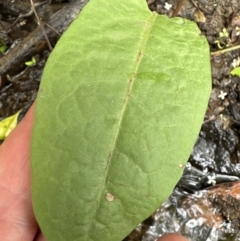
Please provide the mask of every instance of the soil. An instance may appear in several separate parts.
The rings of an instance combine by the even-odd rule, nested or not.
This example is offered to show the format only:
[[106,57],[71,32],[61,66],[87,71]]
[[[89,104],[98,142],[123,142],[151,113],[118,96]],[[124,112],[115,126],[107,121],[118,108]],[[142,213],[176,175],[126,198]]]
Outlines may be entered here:
[[[174,15],[189,19],[197,23],[202,33],[208,40],[210,49],[212,70],[212,92],[202,128],[197,141],[187,164],[182,177],[169,199],[160,207],[158,211],[137,227],[125,240],[137,241],[142,240],[148,241],[153,240],[167,232],[180,232],[191,240],[240,240],[240,216],[238,212],[240,205],[240,147],[239,139],[240,125],[240,77],[230,75],[231,70],[240,65],[240,0],[187,0],[183,1],[171,0],[148,0],[149,8],[161,14],[166,14],[170,17]],[[24,115],[36,97],[43,69],[50,52],[63,32],[87,2],[72,0],[33,1],[34,7],[41,22],[40,27],[35,12],[31,6],[31,1],[25,0],[12,1],[0,0],[0,48],[6,44],[6,51],[0,54],[0,120],[22,110],[19,121]],[[33,56],[37,62],[32,66],[28,66],[24,63],[31,60]],[[166,2],[172,6],[167,10]],[[179,3],[183,3],[181,7]]]

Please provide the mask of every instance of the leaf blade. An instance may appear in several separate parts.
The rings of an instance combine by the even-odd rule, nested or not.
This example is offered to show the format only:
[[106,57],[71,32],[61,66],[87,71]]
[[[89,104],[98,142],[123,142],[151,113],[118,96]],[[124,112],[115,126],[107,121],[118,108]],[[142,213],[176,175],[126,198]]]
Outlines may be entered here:
[[[123,237],[142,220],[155,210],[171,191],[182,171],[177,165],[184,162],[189,154],[200,127],[208,97],[203,97],[202,93],[210,94],[210,64],[204,60],[208,53],[207,42],[199,36],[195,26],[182,19],[170,20],[163,16],[158,16],[154,23],[149,25],[149,19],[156,17],[155,13],[148,12],[145,2],[137,3],[133,1],[111,3],[101,2],[103,6],[93,18],[92,13],[96,7],[97,1],[92,0],[62,38],[48,61],[43,77],[42,90],[38,97],[36,121],[33,136],[32,148],[33,194],[34,208],[42,230],[49,240],[96,240],[100,237],[105,240],[118,240]],[[189,106],[188,100],[189,92],[186,87],[201,88],[201,93],[193,93],[193,103],[201,99],[200,114],[195,112],[196,103],[187,111],[180,106]],[[161,184],[162,194],[159,190],[158,184],[170,171],[175,178],[166,181],[168,185]],[[196,41],[196,45],[205,46],[204,51],[195,51],[197,47],[186,40],[186,36]],[[188,140],[183,144],[176,142],[176,134]],[[192,68],[194,61],[207,70],[202,74],[198,67]],[[190,75],[194,71],[194,76],[201,77],[205,82],[193,81]],[[189,138],[186,134],[188,127],[186,121],[193,125]],[[73,62],[60,61],[63,56],[68,56]],[[127,12],[132,13],[130,17],[126,19]],[[43,151],[47,153],[42,160]],[[114,7],[109,14],[109,8]],[[190,52],[192,58],[187,58]],[[107,197],[112,197],[111,203]],[[184,66],[182,59],[187,62]],[[156,40],[160,43],[156,47]],[[80,35],[75,29],[79,29]]]
[[240,67],[238,67],[234,68],[231,72],[230,71],[231,75],[236,75],[240,77]]

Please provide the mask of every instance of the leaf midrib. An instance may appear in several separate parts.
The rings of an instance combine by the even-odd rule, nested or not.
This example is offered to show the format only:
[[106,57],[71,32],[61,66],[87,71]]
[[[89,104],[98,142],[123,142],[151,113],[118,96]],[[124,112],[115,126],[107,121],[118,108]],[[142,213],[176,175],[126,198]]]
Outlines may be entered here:
[[128,87],[126,93],[120,117],[116,129],[112,145],[111,150],[107,158],[105,176],[104,174],[103,180],[100,186],[99,193],[96,204],[87,233],[88,238],[90,233],[90,232],[94,223],[94,221],[99,205],[106,180],[109,168],[112,158],[113,152],[115,148],[119,134],[121,128],[123,117],[129,101],[130,95],[134,82],[143,54],[144,51],[149,37],[149,34],[151,31],[155,21],[158,15],[159,14],[155,12],[151,12],[152,15],[147,24],[143,39],[140,46],[136,59],[135,64],[133,68],[131,77],[129,79]]

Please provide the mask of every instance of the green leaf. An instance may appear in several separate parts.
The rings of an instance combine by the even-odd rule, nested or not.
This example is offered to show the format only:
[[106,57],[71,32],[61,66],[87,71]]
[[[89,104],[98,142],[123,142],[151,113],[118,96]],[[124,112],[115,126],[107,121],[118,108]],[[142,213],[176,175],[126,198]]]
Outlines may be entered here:
[[15,127],[16,127],[18,118],[21,111],[18,111],[17,113],[4,119],[0,121],[0,140],[4,140],[11,132]]
[[188,158],[199,132],[206,109],[211,87],[211,76],[208,43],[201,34],[195,23],[179,18],[170,19],[148,10],[145,0],[123,0],[119,1],[91,0],[78,17],[63,35],[49,58],[45,68],[37,101],[36,118],[32,142],[32,190],[34,210],[42,231],[48,241],[93,241],[97,240],[112,241],[123,239],[135,226],[154,212],[169,195],[182,173],[182,167]]
[[0,38],[0,53],[4,53],[6,51],[7,47],[6,43],[5,42],[5,41]]
[[35,66],[36,64],[36,60],[33,56],[32,59],[30,61],[26,61],[25,64],[27,66],[32,67],[30,66]]
[[231,75],[236,75],[240,77],[240,67],[238,67],[234,68],[231,72],[230,71]]

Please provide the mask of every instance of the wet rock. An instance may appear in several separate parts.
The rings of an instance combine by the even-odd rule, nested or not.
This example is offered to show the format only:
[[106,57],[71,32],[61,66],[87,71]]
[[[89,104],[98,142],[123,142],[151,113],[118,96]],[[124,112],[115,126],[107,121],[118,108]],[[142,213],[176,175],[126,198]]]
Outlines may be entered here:
[[[235,154],[239,151],[239,139],[237,133],[231,128],[224,129],[222,120],[219,117],[217,120],[205,122],[202,128],[190,158],[183,175],[169,199],[161,206],[154,216],[155,223],[149,227],[142,240],[147,241],[152,241],[165,233],[174,232],[178,232],[184,235],[190,240],[200,241],[211,240],[228,240],[231,236],[231,240],[238,240],[240,224],[240,215],[238,215],[238,210],[240,206],[240,181],[234,182],[240,178],[240,165],[239,156]],[[212,187],[210,185],[218,184]]]
[[194,149],[190,158],[190,163],[195,167],[202,171],[207,169],[209,173],[214,171],[214,172],[223,174],[236,175],[240,175],[240,162],[234,153],[239,149],[239,139],[237,134],[230,128],[223,130],[223,123],[220,119],[216,119],[218,120],[208,122],[203,125]]

